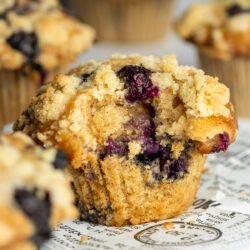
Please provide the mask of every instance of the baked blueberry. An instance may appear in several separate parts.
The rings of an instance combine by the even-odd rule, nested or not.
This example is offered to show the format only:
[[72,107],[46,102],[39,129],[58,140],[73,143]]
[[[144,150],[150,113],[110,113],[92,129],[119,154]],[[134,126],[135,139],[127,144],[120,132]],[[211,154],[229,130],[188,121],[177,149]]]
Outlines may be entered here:
[[250,12],[250,7],[249,9],[245,9],[239,5],[238,4],[235,4],[231,5],[231,6],[227,8],[227,14],[230,16],[234,16],[236,15],[245,13]]
[[226,132],[225,132],[222,134],[217,135],[219,136],[219,140],[218,145],[213,146],[213,148],[212,152],[219,152],[221,151],[226,152],[227,149],[230,144],[229,134]]
[[35,33],[34,32],[28,33],[21,31],[20,32],[12,34],[7,40],[7,42],[12,48],[17,50],[24,54],[29,62],[33,61],[39,53],[39,46],[37,37]]
[[38,190],[33,190],[31,191],[23,189],[18,189],[16,190],[15,191],[14,198],[16,202],[21,209],[34,224],[36,229],[36,233],[35,234],[31,239],[39,246],[45,241],[49,239],[51,234],[51,229],[49,223],[51,216],[51,206],[52,206],[49,193],[45,192],[43,198],[39,198],[37,192],[38,194]]
[[59,149],[57,152],[55,159],[53,163],[53,166],[57,169],[65,169],[66,165],[67,167],[68,162],[68,158],[65,152],[64,151]]
[[157,86],[153,86],[153,84],[150,78],[152,71],[140,66],[128,65],[119,70],[118,75],[120,77],[125,80],[125,86],[128,90],[128,92],[126,96],[126,100],[131,103],[133,103],[136,101],[145,101],[149,98],[156,96],[158,96],[158,92],[159,90]]

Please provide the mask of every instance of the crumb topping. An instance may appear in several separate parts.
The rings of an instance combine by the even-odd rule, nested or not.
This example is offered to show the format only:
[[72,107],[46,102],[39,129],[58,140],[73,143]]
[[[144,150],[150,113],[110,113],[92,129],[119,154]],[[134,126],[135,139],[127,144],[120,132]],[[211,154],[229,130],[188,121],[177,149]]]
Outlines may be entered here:
[[[124,162],[130,161],[146,168],[149,164],[154,171],[155,178],[161,180],[168,177],[179,178],[186,173],[191,152],[196,148],[203,153],[215,152],[226,149],[228,145],[234,141],[237,134],[237,123],[233,109],[229,99],[229,89],[215,78],[205,75],[203,71],[187,66],[179,66],[174,55],[159,57],[135,55],[125,56],[116,54],[106,61],[93,61],[83,64],[66,75],[58,75],[53,82],[40,89],[28,108],[19,118],[14,125],[14,129],[23,131],[46,146],[55,145],[68,153],[72,165],[77,168],[81,167],[85,169],[88,164],[97,165],[99,161],[110,161],[117,156],[125,158]],[[225,132],[228,136],[219,140]],[[167,177],[161,171],[167,172]]]
[[50,70],[62,65],[66,65],[74,61],[76,56],[81,53],[89,47],[93,41],[94,37],[94,30],[87,25],[81,23],[64,12],[57,0],[30,1],[24,0],[10,0],[8,1],[2,1],[0,5],[0,68],[13,70],[21,68],[26,64],[38,64],[45,70]]
[[250,2],[247,0],[224,0],[220,1],[213,1],[206,3],[195,3],[176,24],[176,30],[183,39],[191,41],[208,53],[210,53],[217,57],[228,58],[234,55],[250,56],[250,41],[249,37],[250,27]]
[[39,195],[43,197],[44,193],[49,192],[52,204],[56,206],[61,207],[64,211],[65,215],[69,214],[70,215],[72,211],[73,197],[66,177],[62,171],[54,168],[52,164],[56,156],[56,150],[51,148],[45,150],[35,145],[33,141],[27,136],[19,132],[11,135],[0,135],[0,168],[1,172],[0,181],[0,190],[1,194],[0,201],[0,205],[11,206],[17,206],[14,198],[16,190],[30,190],[30,192],[37,190]]

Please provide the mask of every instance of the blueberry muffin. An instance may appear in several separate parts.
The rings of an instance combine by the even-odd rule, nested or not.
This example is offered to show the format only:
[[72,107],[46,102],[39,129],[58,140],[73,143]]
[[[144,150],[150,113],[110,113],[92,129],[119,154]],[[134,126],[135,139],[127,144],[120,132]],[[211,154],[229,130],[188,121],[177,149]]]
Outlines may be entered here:
[[1,105],[0,114],[0,127],[7,123],[14,121],[21,112],[28,104],[31,98],[36,92],[39,87],[46,82],[53,79],[56,73],[64,71],[70,63],[74,61],[78,55],[91,46],[95,35],[93,29],[86,25],[81,23],[65,13],[56,0],[6,0],[0,2],[0,101]]
[[237,133],[237,122],[234,111],[229,99],[229,90],[215,78],[205,75],[203,71],[187,66],[179,66],[174,55],[158,58],[151,56],[146,57],[135,54],[130,56],[114,55],[107,61],[90,61],[73,70],[68,75],[57,75],[53,82],[41,88],[28,107],[15,123],[14,128],[28,134],[46,147],[53,145],[62,149],[67,153],[70,163],[68,168],[72,176],[78,204],[82,218],[86,220],[107,225],[120,226],[126,224],[137,224],[155,220],[167,219],[183,212],[191,205],[198,189],[203,166],[209,153],[224,151],[235,140]]
[[61,151],[57,151],[51,148],[45,150],[35,145],[33,141],[27,136],[19,132],[9,135],[0,135],[0,168],[1,172],[0,179],[0,226],[1,230],[0,241],[0,249],[17,250],[22,250],[37,249],[45,240],[49,239],[52,228],[64,219],[75,218],[78,214],[74,205],[74,196],[68,181],[68,177],[63,172],[63,168],[67,165],[65,154]]
[[250,93],[250,59],[249,61],[250,53],[250,0],[222,0],[220,1],[211,1],[201,4],[194,4],[176,24],[176,30],[182,38],[193,43],[198,49],[201,66],[207,74],[219,77],[221,81],[225,83],[230,88],[232,95],[232,102],[234,103],[237,113],[242,116],[250,117],[250,104],[248,100]]
[[166,32],[170,23],[173,11],[173,7],[175,0],[72,0],[70,1],[64,0],[66,6],[70,7],[74,11],[85,21],[96,29],[98,40],[118,42],[142,42],[161,39],[166,35]]

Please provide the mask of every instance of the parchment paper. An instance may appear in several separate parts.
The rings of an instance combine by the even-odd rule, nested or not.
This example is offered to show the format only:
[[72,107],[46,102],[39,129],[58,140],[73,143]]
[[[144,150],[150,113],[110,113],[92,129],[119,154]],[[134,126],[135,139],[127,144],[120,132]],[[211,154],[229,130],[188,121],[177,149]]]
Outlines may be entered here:
[[[201,182],[201,186],[198,192],[194,203],[187,212],[180,216],[166,221],[174,222],[174,226],[171,230],[166,230],[163,225],[163,221],[134,226],[127,226],[118,228],[103,226],[77,220],[65,222],[57,227],[54,232],[51,240],[44,245],[42,250],[67,250],[71,249],[80,250],[93,250],[100,249],[104,250],[121,249],[131,249],[136,250],[157,249],[180,250],[178,249],[207,250],[221,250],[225,249],[250,250],[250,121],[241,119],[239,124],[240,126],[240,131],[236,141],[230,148],[226,154],[222,153],[210,155],[206,165],[207,169],[203,174]],[[81,236],[88,236],[88,240],[81,243]]]

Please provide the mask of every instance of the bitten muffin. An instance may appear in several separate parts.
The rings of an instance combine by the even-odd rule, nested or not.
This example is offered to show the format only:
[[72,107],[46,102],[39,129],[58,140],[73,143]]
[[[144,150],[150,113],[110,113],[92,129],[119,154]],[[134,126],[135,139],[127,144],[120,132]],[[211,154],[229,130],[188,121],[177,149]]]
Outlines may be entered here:
[[235,105],[236,111],[239,115],[250,117],[250,104],[249,100],[250,90],[250,35],[250,0],[222,0],[220,1],[211,1],[201,4],[194,4],[176,24],[176,30],[182,38],[195,44],[198,48],[201,65],[205,72],[214,76],[218,76],[230,89],[232,94],[232,100]]
[[65,13],[56,0],[31,1],[25,0],[9,0],[0,2],[0,102],[1,106],[0,113],[0,127],[15,120],[22,110],[27,107],[32,97],[40,86],[46,82],[53,79],[56,74],[65,70],[69,64],[75,60],[77,55],[89,48],[93,41],[95,33],[93,29],[86,25],[81,23]]
[[229,100],[229,90],[215,78],[205,75],[203,71],[188,66],[179,66],[174,55],[160,57],[133,55],[129,56],[115,55],[107,61],[90,61],[73,70],[67,75],[58,75],[53,82],[43,87],[14,125],[14,129],[23,131],[45,146],[55,145],[67,152],[70,161],[69,170],[72,175],[82,219],[107,225],[120,226],[126,224],[137,224],[155,220],[167,219],[183,212],[191,205],[198,189],[203,166],[209,153],[223,151],[234,141],[237,133],[237,122],[233,108]]
[[0,249],[6,250],[37,249],[45,240],[49,239],[52,228],[64,219],[75,218],[78,214],[77,210],[73,204],[74,200],[74,196],[69,183],[68,177],[63,172],[63,168],[67,165],[65,154],[52,148],[45,150],[35,145],[33,141],[26,135],[19,132],[9,135],[0,135],[0,169],[1,173],[0,178],[0,227],[1,231],[0,240]]

